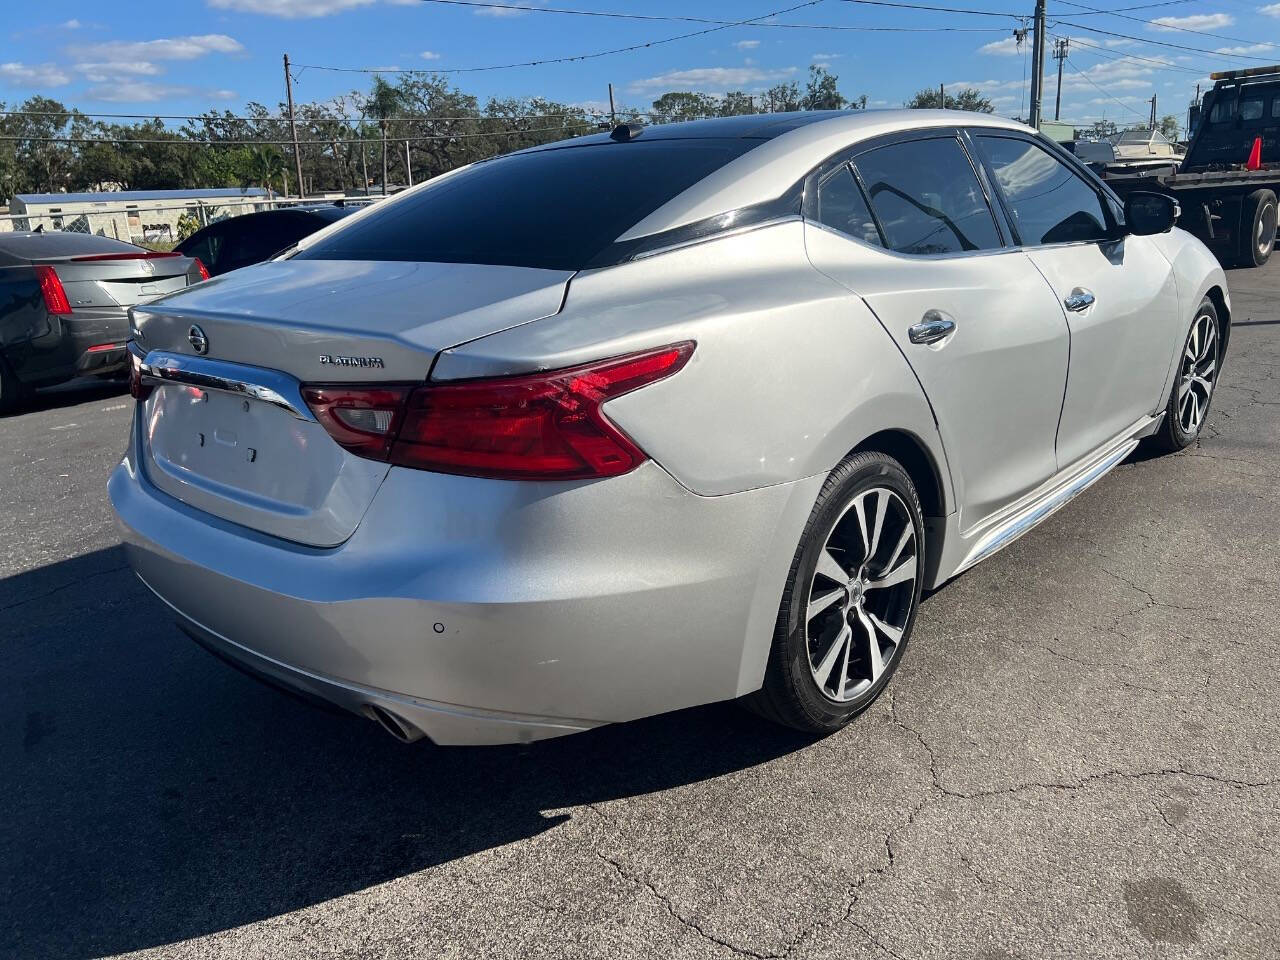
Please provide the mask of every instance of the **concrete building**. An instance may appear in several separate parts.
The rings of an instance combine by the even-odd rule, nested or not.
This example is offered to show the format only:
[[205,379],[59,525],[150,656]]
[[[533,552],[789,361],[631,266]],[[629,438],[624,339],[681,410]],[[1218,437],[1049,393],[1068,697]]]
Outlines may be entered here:
[[0,230],[33,230],[40,226],[47,230],[59,230],[107,236],[134,243],[171,243],[179,240],[178,221],[183,215],[190,215],[201,225],[223,217],[267,209],[269,205],[267,191],[261,188],[227,188],[219,189],[159,190],[79,193],[17,194],[10,203],[10,219],[0,221]]

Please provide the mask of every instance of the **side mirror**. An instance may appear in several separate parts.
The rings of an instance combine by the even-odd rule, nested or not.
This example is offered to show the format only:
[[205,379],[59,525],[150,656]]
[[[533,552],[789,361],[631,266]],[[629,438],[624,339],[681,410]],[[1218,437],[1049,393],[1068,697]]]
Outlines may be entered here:
[[1141,236],[1167,232],[1172,228],[1180,213],[1180,207],[1177,201],[1167,195],[1159,193],[1135,191],[1125,196],[1124,205],[1126,232]]

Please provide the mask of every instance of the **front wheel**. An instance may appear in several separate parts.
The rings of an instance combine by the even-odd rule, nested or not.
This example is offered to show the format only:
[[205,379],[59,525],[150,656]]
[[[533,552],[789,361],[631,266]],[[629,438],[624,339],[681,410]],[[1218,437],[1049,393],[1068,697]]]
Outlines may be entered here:
[[1175,452],[1188,446],[1197,439],[1203,428],[1216,384],[1221,360],[1219,318],[1213,301],[1206,297],[1199,306],[1185,338],[1177,375],[1172,388],[1164,419],[1159,430],[1151,439],[1151,443],[1158,451]]
[[778,617],[764,684],[747,702],[753,710],[774,721],[809,732],[828,733],[837,730],[878,697],[901,661],[911,633],[923,581],[925,547],[921,505],[913,482],[897,460],[878,452],[865,452],[848,457],[832,473],[822,488],[793,560]]

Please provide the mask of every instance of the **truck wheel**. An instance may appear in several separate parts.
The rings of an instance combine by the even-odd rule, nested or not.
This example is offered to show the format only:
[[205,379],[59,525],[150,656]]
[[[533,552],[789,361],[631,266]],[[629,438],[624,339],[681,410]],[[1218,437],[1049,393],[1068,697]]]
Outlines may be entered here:
[[1240,261],[1242,265],[1260,267],[1268,261],[1274,248],[1277,230],[1277,199],[1275,193],[1268,189],[1261,189],[1247,195],[1242,206],[1241,224],[1247,231],[1242,229],[1239,242]]

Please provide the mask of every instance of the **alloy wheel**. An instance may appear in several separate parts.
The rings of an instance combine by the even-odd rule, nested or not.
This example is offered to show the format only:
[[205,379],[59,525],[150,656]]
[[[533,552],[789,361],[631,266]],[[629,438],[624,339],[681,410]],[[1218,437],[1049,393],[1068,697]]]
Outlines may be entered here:
[[1185,346],[1178,385],[1178,416],[1180,429],[1189,437],[1197,434],[1201,427],[1215,386],[1218,355],[1218,341],[1216,321],[1208,312],[1199,315],[1193,323]]
[[819,555],[806,606],[806,643],[811,674],[820,691],[830,700],[842,703],[854,700],[870,690],[885,673],[902,644],[915,602],[919,553],[916,530],[906,504],[896,492],[883,486],[858,493],[837,519]]

